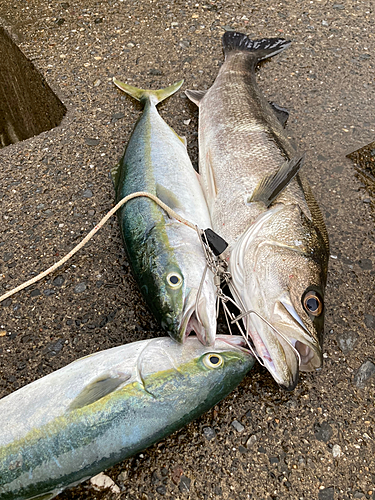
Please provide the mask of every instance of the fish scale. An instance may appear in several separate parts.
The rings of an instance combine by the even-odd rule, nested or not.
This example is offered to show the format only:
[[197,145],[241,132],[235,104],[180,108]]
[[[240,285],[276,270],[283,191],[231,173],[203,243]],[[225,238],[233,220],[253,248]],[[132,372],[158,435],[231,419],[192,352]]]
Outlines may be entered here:
[[290,43],[282,39],[251,40],[241,33],[226,32],[223,36],[225,60],[214,83],[208,91],[185,91],[189,98],[199,106],[199,168],[214,230],[228,242],[228,268],[232,276],[231,286],[232,292],[242,312],[255,311],[244,316],[246,332],[252,339],[256,352],[277,382],[290,391],[296,386],[299,371],[312,371],[320,368],[322,363],[321,347],[324,317],[324,297],[328,260],[328,237],[321,213],[304,175],[299,172],[305,158],[295,151],[283,128],[287,115],[286,110],[268,102],[257,85],[255,71],[258,62],[274,55],[288,47]]

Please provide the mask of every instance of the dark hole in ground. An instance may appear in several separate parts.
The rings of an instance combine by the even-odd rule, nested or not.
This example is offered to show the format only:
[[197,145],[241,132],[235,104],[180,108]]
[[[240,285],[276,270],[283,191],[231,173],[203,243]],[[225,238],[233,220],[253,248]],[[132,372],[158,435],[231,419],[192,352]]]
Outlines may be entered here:
[[16,142],[21,141],[57,126],[61,121],[66,112],[66,108],[50,88],[42,76],[16,45],[6,31],[0,25],[0,148]]

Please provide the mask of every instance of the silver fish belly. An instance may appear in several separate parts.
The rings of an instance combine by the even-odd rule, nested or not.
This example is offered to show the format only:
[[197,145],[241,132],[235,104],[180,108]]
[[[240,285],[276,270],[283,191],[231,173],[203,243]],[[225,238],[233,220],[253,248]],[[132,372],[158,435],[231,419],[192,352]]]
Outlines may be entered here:
[[178,429],[210,408],[233,390],[253,365],[254,361],[249,351],[243,348],[243,339],[219,335],[213,347],[204,346],[194,337],[189,337],[182,347],[169,338],[157,338],[117,347],[87,356],[20,389],[0,400],[0,500],[24,500],[38,497],[52,498],[64,489],[88,478],[147,447]]
[[299,370],[310,371],[321,368],[322,358],[321,348],[324,312],[324,297],[328,260],[328,237],[321,213],[304,175],[299,172],[304,158],[296,153],[282,127],[287,115],[286,111],[267,101],[256,83],[255,70],[257,63],[280,52],[291,44],[282,39],[250,40],[246,35],[228,31],[223,37],[225,60],[212,87],[206,92],[186,91],[189,98],[199,106],[199,168],[214,230],[229,243],[229,266],[233,280],[233,293],[242,311],[256,311],[244,318],[247,332],[261,361],[280,385],[290,390],[297,384]]

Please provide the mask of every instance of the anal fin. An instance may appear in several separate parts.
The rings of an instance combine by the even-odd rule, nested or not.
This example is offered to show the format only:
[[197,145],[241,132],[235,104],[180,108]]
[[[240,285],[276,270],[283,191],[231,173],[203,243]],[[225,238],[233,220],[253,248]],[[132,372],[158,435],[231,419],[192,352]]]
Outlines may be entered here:
[[279,121],[282,125],[284,128],[286,125],[287,121],[289,117],[289,112],[284,108],[280,106],[275,103],[270,101],[269,103],[276,115]]
[[257,186],[248,202],[262,202],[266,205],[267,209],[300,170],[304,162],[304,154],[302,155],[298,155],[282,164],[278,171],[274,174],[269,175],[264,177]]

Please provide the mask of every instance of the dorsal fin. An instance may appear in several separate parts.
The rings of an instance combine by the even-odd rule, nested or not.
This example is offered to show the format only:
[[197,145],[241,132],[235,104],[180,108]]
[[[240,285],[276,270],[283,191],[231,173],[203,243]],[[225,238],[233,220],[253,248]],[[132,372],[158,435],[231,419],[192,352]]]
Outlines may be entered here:
[[298,172],[304,163],[304,155],[297,155],[292,160],[284,162],[276,173],[264,177],[260,182],[254,191],[249,201],[250,202],[262,202],[266,205],[267,209]]
[[72,402],[69,407],[69,410],[75,410],[94,403],[102,398],[115,391],[118,387],[131,378],[131,374],[120,373],[115,376],[109,374],[101,377],[87,385],[81,392]]
[[275,103],[270,101],[269,103],[283,127],[285,127],[288,119],[289,117],[289,112],[284,108],[280,106]]
[[201,101],[207,92],[208,91],[202,90],[204,91],[198,90],[186,90],[185,93],[187,97],[199,107]]

